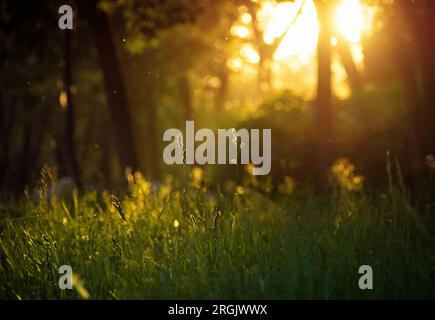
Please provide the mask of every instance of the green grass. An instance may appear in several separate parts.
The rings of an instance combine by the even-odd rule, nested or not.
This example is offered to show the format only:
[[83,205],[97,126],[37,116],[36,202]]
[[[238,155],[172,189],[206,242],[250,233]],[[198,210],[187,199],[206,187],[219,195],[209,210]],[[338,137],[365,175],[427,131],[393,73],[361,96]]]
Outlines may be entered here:
[[[351,193],[339,190],[327,198],[296,188],[292,194],[271,198],[246,187],[237,195],[231,192],[210,192],[202,187],[175,188],[175,182],[168,182],[152,192],[146,180],[138,179],[130,184],[129,194],[119,198],[119,203],[107,193],[100,194],[89,192],[79,196],[75,193],[68,198],[42,197],[39,202],[24,200],[18,203],[5,203],[1,204],[0,243],[0,299],[75,299],[84,297],[82,289],[87,289],[91,299],[197,299],[232,298],[236,299],[351,298],[377,299],[382,298],[435,298],[435,240],[431,232],[435,212],[431,206],[422,206],[420,213],[410,205],[406,191],[400,187],[391,187],[388,194]],[[60,290],[58,286],[58,267],[65,264],[71,265],[75,274],[81,279],[82,285],[76,285],[74,290]],[[374,272],[374,291],[361,291],[358,287],[358,267],[365,264],[371,265]]]

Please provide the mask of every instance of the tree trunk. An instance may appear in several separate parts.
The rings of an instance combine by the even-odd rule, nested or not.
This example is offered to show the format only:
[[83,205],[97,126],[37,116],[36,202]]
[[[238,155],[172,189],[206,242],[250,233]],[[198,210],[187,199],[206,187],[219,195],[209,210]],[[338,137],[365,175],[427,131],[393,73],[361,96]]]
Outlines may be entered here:
[[326,186],[328,170],[333,161],[334,151],[333,120],[333,113],[331,99],[331,65],[332,49],[330,44],[330,40],[332,33],[332,5],[328,2],[316,1],[319,23],[319,33],[317,53],[318,55],[318,72],[317,95],[316,104],[314,114],[314,127],[316,155],[317,160],[316,177],[317,183],[322,187]]
[[338,41],[338,49],[339,53],[342,63],[347,75],[352,91],[353,92],[357,91],[361,89],[363,83],[359,72],[353,59],[348,43],[344,37],[340,37]]
[[417,69],[417,53],[414,49],[417,47],[416,36],[415,21],[417,17],[414,4],[410,1],[397,1],[395,9],[396,14],[393,19],[394,29],[398,31],[394,38],[396,47],[401,49],[396,52],[399,73],[403,83],[404,89],[404,99],[407,110],[409,131],[407,144],[409,152],[409,159],[412,176],[407,179],[414,187],[418,187],[424,179],[424,147],[423,143],[425,139],[424,124],[422,121],[424,119],[421,108],[421,93],[419,85]]
[[424,140],[423,124],[421,122],[421,115],[418,83],[417,78],[416,71],[413,65],[412,59],[406,49],[405,52],[400,52],[399,63],[399,69],[402,80],[403,81],[405,102],[407,110],[409,131],[407,144],[409,149],[409,158],[413,175],[410,180],[413,186],[417,186],[422,180],[424,158],[423,153],[424,151],[422,143]]
[[19,165],[18,166],[19,173],[17,176],[15,188],[14,192],[16,196],[21,195],[26,185],[28,184],[31,172],[31,161],[32,163],[31,154],[31,141],[32,133],[31,126],[26,125],[24,129],[21,148],[21,153],[18,160]]
[[435,29],[435,1],[425,1],[423,6],[420,6],[419,10],[422,17],[418,21],[418,38],[420,46],[422,82],[423,90],[423,108],[422,112],[424,116],[426,136],[424,142],[426,154],[430,154],[435,155],[435,126],[432,124],[435,119],[435,44],[433,40],[433,33]]
[[158,131],[157,122],[157,113],[155,97],[151,92],[147,99],[149,106],[147,110],[147,131],[149,156],[148,155],[149,167],[149,175],[152,180],[158,180],[161,178],[161,174],[159,156],[160,152],[158,143],[159,139],[157,135]]
[[72,178],[76,187],[80,188],[82,187],[76,155],[75,142],[75,124],[74,105],[72,99],[72,90],[71,90],[73,82],[72,77],[72,30],[64,30],[65,37],[64,56],[65,61],[64,74],[64,91],[66,95],[66,102],[64,139],[67,165],[68,171]]
[[[15,177],[17,177],[14,181],[14,192],[17,197],[21,195],[25,188],[31,181],[32,176],[37,165],[40,152],[47,130],[50,126],[51,118],[53,114],[49,107],[46,108],[37,113],[37,97],[30,93],[26,93],[24,97],[25,110],[28,116],[23,124],[23,132],[21,149],[15,160],[17,164]],[[44,126],[34,126],[33,123],[44,123]]]
[[88,22],[94,34],[97,51],[103,73],[106,95],[111,117],[111,124],[114,131],[114,136],[119,155],[120,163],[123,169],[130,167],[134,170],[140,169],[140,164],[135,147],[133,131],[133,124],[127,102],[126,91],[117,54],[115,45],[113,41],[113,36],[107,15],[96,7],[96,0],[91,1],[81,0],[78,3]]
[[100,137],[101,145],[101,158],[100,163],[101,167],[101,171],[104,176],[104,180],[105,184],[109,189],[113,187],[113,181],[112,162],[113,158],[112,157],[112,146],[113,142],[111,133],[109,129],[109,123],[106,121],[100,121],[102,128]]
[[9,153],[9,141],[11,138],[9,132],[10,132],[9,128],[10,124],[7,120],[7,112],[10,108],[6,108],[6,103],[3,103],[3,97],[0,91],[0,150],[3,150],[0,154],[0,191],[3,191],[3,189],[6,189],[7,180],[7,176],[6,172],[8,171]]
[[266,92],[272,90],[272,75],[271,66],[273,58],[270,56],[266,54],[261,54],[259,63],[258,68],[258,86],[260,91],[262,92]]

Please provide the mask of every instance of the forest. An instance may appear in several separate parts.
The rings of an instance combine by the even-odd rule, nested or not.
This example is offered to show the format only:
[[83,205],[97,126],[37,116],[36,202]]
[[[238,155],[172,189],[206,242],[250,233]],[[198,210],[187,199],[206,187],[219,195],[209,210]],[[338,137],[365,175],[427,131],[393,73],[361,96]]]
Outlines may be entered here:
[[[435,174],[435,15],[435,0],[76,0],[59,1],[4,0],[0,2],[0,300],[35,299],[435,299]],[[72,290],[59,289],[59,267],[67,265],[73,269]],[[367,291],[358,286],[360,266],[369,265],[373,273],[373,286]]]

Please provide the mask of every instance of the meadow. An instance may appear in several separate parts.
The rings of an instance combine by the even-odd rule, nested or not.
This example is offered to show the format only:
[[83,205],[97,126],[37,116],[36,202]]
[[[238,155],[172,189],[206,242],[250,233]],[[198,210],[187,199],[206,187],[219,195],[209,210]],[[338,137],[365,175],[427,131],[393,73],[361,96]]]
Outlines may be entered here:
[[[128,192],[122,195],[91,191],[57,196],[49,190],[57,182],[47,171],[38,190],[38,197],[28,192],[27,199],[17,203],[3,201],[0,208],[0,299],[352,299],[435,298],[435,259],[433,229],[435,225],[433,217],[434,207],[410,200],[409,192],[401,182],[399,174],[389,172],[390,185],[387,192],[352,191],[338,187],[329,195],[323,196],[301,185],[270,194],[248,184],[215,189],[198,180],[198,173],[190,173],[186,180],[177,181],[169,179],[155,186],[138,174],[128,174]],[[373,268],[374,289],[362,291],[358,286],[358,268],[366,263]],[[60,290],[58,286],[60,265],[70,265],[74,272],[74,290]]]
[[[435,44],[434,37],[435,1],[419,0],[164,0],[92,0],[50,1],[0,0],[0,300],[83,299],[435,299]],[[373,271],[373,289],[361,290],[361,266]],[[73,269],[73,288],[62,289],[60,285],[66,265]]]

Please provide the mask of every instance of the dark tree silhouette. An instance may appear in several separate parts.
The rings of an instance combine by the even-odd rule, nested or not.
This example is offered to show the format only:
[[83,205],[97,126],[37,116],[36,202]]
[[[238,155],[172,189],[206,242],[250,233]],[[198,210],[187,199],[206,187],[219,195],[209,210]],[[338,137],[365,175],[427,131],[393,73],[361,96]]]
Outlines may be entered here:
[[346,72],[352,91],[352,92],[357,91],[361,89],[363,84],[363,80],[360,73],[357,68],[352,56],[349,46],[349,42],[342,36],[338,38],[338,42],[337,46],[339,55],[340,55],[341,61]]
[[331,62],[332,50],[330,40],[332,34],[332,11],[334,7],[334,1],[316,1],[316,5],[319,23],[319,33],[317,55],[318,53],[318,72],[317,95],[314,116],[315,154],[317,160],[316,179],[321,186],[326,186],[326,178],[329,166],[333,163],[334,151],[333,114],[331,100]]
[[89,1],[83,0],[78,1],[80,11],[82,12],[93,32],[98,55],[103,73],[105,89],[107,101],[111,116],[111,122],[114,132],[114,136],[117,147],[122,168],[130,167],[134,170],[140,169],[140,164],[136,150],[135,145],[132,120],[128,105],[124,80],[121,71],[119,60],[117,55],[109,20],[105,12],[98,9],[96,0]]
[[82,185],[79,172],[79,168],[76,155],[75,140],[75,111],[72,94],[73,76],[72,77],[73,71],[73,34],[72,30],[64,30],[64,53],[64,93],[66,97],[65,114],[65,125],[63,139],[65,146],[67,171],[70,173],[76,186],[80,189]]
[[423,97],[423,111],[425,123],[425,132],[424,147],[425,153],[435,155],[435,144],[434,140],[435,134],[435,126],[432,124],[435,119],[435,44],[433,40],[433,33],[435,29],[435,1],[416,1],[412,4],[416,6],[417,16],[415,20],[417,32],[416,38],[419,44],[419,47],[421,66]]
[[394,2],[391,30],[394,30],[395,52],[399,73],[404,85],[405,102],[407,107],[409,130],[408,139],[409,153],[413,175],[414,185],[418,185],[423,179],[423,165],[426,155],[435,154],[435,145],[434,140],[435,130],[432,122],[435,118],[435,46],[432,40],[435,23],[435,3],[431,1],[420,1],[404,0]]

